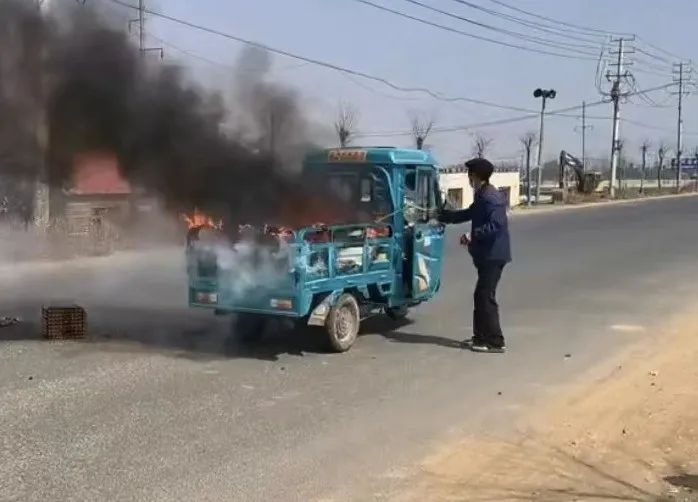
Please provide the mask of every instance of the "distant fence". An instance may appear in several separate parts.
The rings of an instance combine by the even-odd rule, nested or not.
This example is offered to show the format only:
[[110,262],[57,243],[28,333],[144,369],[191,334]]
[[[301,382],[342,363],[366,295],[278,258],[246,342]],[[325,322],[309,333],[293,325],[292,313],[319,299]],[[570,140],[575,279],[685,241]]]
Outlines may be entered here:
[[[444,174],[465,173],[467,172],[467,168],[462,165],[452,166],[443,167],[439,168],[439,172]],[[495,172],[500,173],[514,173],[521,172],[519,168],[515,166],[509,166],[499,167],[495,166]]]

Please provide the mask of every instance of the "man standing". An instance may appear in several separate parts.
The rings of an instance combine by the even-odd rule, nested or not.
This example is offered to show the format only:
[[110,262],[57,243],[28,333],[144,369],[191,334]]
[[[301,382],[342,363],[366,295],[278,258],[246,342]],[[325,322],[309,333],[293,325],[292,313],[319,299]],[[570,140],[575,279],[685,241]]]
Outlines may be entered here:
[[505,349],[505,342],[500,325],[498,306],[496,299],[496,289],[506,264],[511,261],[510,240],[506,210],[507,204],[503,196],[489,181],[495,168],[487,159],[475,158],[465,163],[470,183],[474,193],[473,202],[466,210],[442,210],[439,218],[441,222],[454,224],[472,221],[471,234],[464,234],[461,238],[461,244],[468,247],[478,274],[474,295],[473,336],[467,343],[474,352],[503,353]]

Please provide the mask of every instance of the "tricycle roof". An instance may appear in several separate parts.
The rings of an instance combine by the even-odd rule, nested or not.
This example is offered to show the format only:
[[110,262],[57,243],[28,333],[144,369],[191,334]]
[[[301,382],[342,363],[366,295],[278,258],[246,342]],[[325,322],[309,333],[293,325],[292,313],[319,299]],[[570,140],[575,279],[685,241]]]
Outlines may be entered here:
[[355,147],[351,148],[344,148],[324,149],[306,155],[305,164],[373,164],[388,165],[392,164],[397,165],[419,165],[436,166],[436,161],[430,152],[422,150],[391,147]]

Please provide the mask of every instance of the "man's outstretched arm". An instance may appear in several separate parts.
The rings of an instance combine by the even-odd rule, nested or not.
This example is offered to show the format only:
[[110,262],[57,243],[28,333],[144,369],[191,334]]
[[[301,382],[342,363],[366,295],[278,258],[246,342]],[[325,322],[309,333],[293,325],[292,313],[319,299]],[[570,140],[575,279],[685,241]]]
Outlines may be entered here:
[[460,210],[452,210],[444,209],[440,211],[438,220],[442,223],[451,224],[455,224],[464,223],[472,220],[473,205],[471,204],[468,208]]

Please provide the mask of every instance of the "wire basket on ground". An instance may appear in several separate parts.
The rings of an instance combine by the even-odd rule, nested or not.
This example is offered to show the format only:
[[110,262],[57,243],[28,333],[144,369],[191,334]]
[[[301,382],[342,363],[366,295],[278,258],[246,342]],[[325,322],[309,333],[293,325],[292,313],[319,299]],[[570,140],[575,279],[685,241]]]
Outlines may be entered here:
[[53,305],[42,307],[42,336],[47,339],[76,339],[85,338],[87,334],[87,319],[86,312],[82,307],[75,305]]

